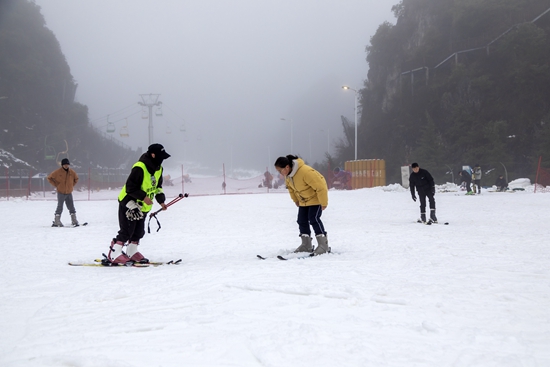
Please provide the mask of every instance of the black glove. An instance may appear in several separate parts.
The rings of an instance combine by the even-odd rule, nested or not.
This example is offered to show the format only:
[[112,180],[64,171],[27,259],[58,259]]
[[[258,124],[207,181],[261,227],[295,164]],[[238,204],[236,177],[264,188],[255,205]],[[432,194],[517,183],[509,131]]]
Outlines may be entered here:
[[435,195],[435,190],[436,192],[435,187],[432,187],[431,191],[432,195]]
[[412,198],[415,203],[417,199],[416,197],[413,193],[412,196]]
[[130,201],[125,205],[128,209],[126,212],[126,216],[130,221],[134,221],[142,219],[144,217],[144,213],[141,210],[141,206],[134,201]]

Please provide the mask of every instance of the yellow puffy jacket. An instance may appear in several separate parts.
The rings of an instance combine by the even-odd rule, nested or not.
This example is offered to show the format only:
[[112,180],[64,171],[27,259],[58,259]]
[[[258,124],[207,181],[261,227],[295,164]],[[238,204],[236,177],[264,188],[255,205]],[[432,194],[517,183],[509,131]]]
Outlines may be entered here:
[[287,176],[285,180],[286,186],[293,201],[299,203],[299,206],[307,206],[320,205],[324,207],[328,206],[328,188],[324,177],[317,171],[304,163],[302,159],[299,158],[293,161],[293,169]]

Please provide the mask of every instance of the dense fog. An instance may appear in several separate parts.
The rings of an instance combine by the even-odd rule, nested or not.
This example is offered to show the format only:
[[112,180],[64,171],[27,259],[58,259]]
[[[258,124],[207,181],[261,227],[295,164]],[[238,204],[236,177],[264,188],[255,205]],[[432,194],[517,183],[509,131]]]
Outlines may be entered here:
[[171,163],[192,162],[205,165],[262,170],[271,165],[277,156],[295,152],[311,163],[322,161],[327,151],[331,151],[342,136],[341,114],[354,121],[355,92],[341,88],[344,84],[359,90],[362,86],[368,71],[365,48],[378,27],[384,21],[395,22],[391,9],[397,0],[261,1],[246,0],[224,1],[120,1],[102,0],[94,1],[36,0],[46,20],[46,26],[56,34],[78,86],[75,100],[89,107],[89,117],[94,126],[133,147],[146,147],[149,143],[149,109],[137,103],[153,104],[153,141],[163,143],[174,158]]

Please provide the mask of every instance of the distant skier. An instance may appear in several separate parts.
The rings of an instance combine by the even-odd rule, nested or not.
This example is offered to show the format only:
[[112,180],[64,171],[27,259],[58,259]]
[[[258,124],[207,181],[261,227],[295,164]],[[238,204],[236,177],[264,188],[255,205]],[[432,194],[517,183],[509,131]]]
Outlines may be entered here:
[[435,196],[435,186],[434,179],[428,171],[419,167],[418,163],[412,163],[411,167],[413,172],[409,178],[409,186],[412,198],[416,203],[415,189],[416,187],[420,201],[421,222],[426,223],[426,197],[428,198],[430,210],[430,221],[437,224]]
[[506,191],[508,184],[504,178],[503,175],[499,175],[499,176],[496,181],[495,184],[497,188],[497,191],[502,192]]
[[481,183],[482,171],[480,165],[476,163],[474,167],[473,172],[472,178],[473,178],[474,185],[473,187],[475,193],[476,191],[476,186],[477,188],[477,193],[480,194],[481,192]]
[[79,178],[76,172],[70,168],[70,163],[68,159],[64,158],[61,163],[61,167],[48,175],[47,179],[50,184],[56,187],[58,204],[55,212],[54,221],[51,227],[63,227],[61,220],[61,216],[64,204],[66,205],[71,217],[71,222],[74,227],[79,226],[74,205],[73,196],[72,194],[74,187],[78,182]]
[[263,187],[266,187],[270,189],[272,188],[273,177],[270,172],[266,170],[264,173]]
[[[168,209],[165,203],[165,196],[162,189],[163,181],[162,171],[163,173],[162,161],[170,157],[161,144],[156,143],[149,146],[147,152],[143,154],[133,166],[129,176],[118,197],[118,219],[120,229],[117,236],[111,241],[107,261],[117,264],[131,262],[148,263],[149,261],[138,250],[139,241],[145,235],[145,218],[153,206],[154,197],[164,210]],[[126,253],[122,250],[128,241]]]
[[350,190],[352,189],[351,184],[351,180],[352,176],[351,172],[343,170],[338,167],[337,167],[333,169],[334,178],[332,184],[332,185],[335,189],[346,190]]
[[[299,209],[297,221],[299,227],[302,244],[293,252],[313,252],[316,256],[330,251],[328,244],[327,233],[320,218],[324,209],[328,206],[328,189],[327,184],[323,176],[317,171],[311,167],[305,164],[303,160],[293,155],[288,155],[285,157],[279,157],[275,163],[275,167],[278,172],[285,177],[285,183],[292,200]],[[310,225],[313,227],[318,245],[314,252],[312,246]]]
[[466,191],[467,191],[466,195],[474,195],[473,191],[471,189],[471,181],[472,181],[470,173],[466,170],[462,170],[458,172],[458,174],[461,178],[461,183],[464,182],[465,182],[466,186]]

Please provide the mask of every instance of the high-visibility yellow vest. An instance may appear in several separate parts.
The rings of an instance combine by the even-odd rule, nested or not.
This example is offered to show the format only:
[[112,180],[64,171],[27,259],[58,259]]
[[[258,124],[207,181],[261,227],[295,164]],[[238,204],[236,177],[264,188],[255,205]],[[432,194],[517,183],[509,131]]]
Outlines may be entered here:
[[[141,190],[143,190],[152,201],[156,195],[163,192],[162,188],[157,188],[159,180],[161,176],[162,172],[162,167],[153,174],[155,175],[150,175],[144,163],[139,161],[134,164],[132,168],[137,167],[142,168],[144,176],[141,186]],[[141,200],[136,200],[141,207],[141,211],[145,213],[149,212],[152,209],[153,205],[149,205]],[[123,201],[127,194],[126,189],[126,185],[124,185],[118,197],[118,201]]]

